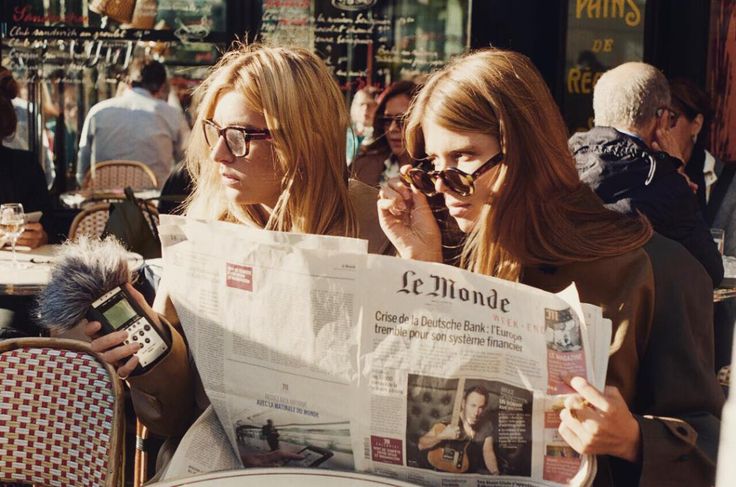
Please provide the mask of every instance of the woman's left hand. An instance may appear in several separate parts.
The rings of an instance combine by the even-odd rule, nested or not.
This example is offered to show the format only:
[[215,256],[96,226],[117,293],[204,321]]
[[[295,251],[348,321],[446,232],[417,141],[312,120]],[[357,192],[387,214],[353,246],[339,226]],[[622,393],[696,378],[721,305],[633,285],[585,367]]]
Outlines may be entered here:
[[641,444],[639,423],[630,412],[626,403],[616,387],[606,386],[602,393],[581,377],[573,377],[569,385],[577,392],[566,399],[564,408],[560,414],[561,423],[558,429],[564,440],[580,454],[603,455],[612,455],[634,463],[639,461],[640,457]]
[[41,223],[26,223],[24,231],[17,240],[17,245],[27,246],[31,248],[35,248],[48,243],[48,236]]
[[[406,186],[399,177],[390,179],[381,189],[377,203],[379,222],[382,229],[401,257],[432,262],[442,262],[442,238],[440,229],[425,195],[414,188]],[[412,166],[406,165],[401,168],[402,173],[408,171]]]

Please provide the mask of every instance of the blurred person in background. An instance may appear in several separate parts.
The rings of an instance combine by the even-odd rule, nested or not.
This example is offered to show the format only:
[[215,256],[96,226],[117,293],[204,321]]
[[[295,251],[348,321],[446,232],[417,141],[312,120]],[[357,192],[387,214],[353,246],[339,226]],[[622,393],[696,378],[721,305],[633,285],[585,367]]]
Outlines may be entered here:
[[[64,118],[63,133],[59,125],[60,119],[60,113],[53,117],[49,117],[46,122],[46,127],[49,133],[54,135],[53,143],[54,151],[57,155],[63,154],[64,159],[64,163],[67,168],[75,167],[78,150],[78,114],[77,93],[73,86],[69,85],[64,89],[63,98],[63,114]],[[63,148],[64,147],[63,153],[59,151],[58,138],[64,136]],[[58,100],[58,89],[56,94]],[[58,101],[54,103],[62,103]],[[57,166],[59,162],[57,159]]]
[[376,110],[378,104],[376,98],[380,93],[380,89],[375,86],[365,86],[356,92],[353,98],[350,108],[351,128],[348,132],[348,142],[347,146],[348,154],[348,163],[352,162],[362,147],[368,145],[372,142],[373,128],[373,124]]
[[[24,83],[16,81],[18,85],[17,95],[11,101],[15,111],[17,124],[16,125],[16,130],[13,134],[2,139],[2,145],[9,148],[21,150],[30,150],[29,129],[29,111],[32,115],[34,111],[33,105],[28,100],[28,92],[27,87]],[[43,168],[48,187],[51,187],[55,176],[55,170],[53,162],[53,155],[49,141],[49,133],[45,130],[41,132],[41,149],[43,156]],[[55,117],[58,113],[51,100],[48,88],[45,83],[41,83],[41,104],[44,117]]]
[[[26,150],[12,149],[0,144],[0,203],[21,203],[26,212],[43,211],[44,215],[40,223],[27,223],[23,232],[17,241],[18,245],[35,248],[48,242],[49,236],[44,226],[49,221],[51,202],[43,171],[33,153]],[[0,299],[0,339],[38,334],[38,328],[31,324],[30,310],[32,305],[32,296],[8,296],[2,295]],[[13,136],[17,127],[16,112],[12,101],[18,95],[18,86],[10,71],[0,66],[0,140]],[[4,244],[4,238],[0,234],[0,245]],[[3,268],[0,272],[13,272]]]
[[[677,123],[670,132],[676,145],[681,149],[685,162],[684,171],[697,186],[697,199],[708,224],[712,227],[724,230],[724,255],[736,256],[736,183],[734,179],[736,168],[732,165],[726,165],[705,149],[708,129],[711,121],[712,108],[707,95],[694,83],[688,79],[678,78],[670,82],[673,109],[679,113]],[[736,323],[736,300],[725,300],[714,304],[715,355],[715,370],[731,363],[733,335],[734,327]],[[726,277],[735,277],[732,271],[729,275],[726,268]]]
[[402,133],[404,117],[409,108],[411,101],[418,89],[418,85],[412,81],[404,80],[390,84],[379,97],[373,124],[373,141],[368,145],[363,147],[350,167],[352,177],[372,186],[376,187],[399,174],[399,169],[402,165],[410,163],[411,159],[405,148]]
[[669,83],[672,97],[672,107],[678,115],[677,122],[670,132],[670,134],[681,151],[685,165],[684,170],[691,181],[697,185],[696,197],[707,222],[712,225],[716,214],[734,174],[733,168],[728,168],[717,158],[706,149],[707,130],[710,124],[713,111],[707,94],[690,80],[683,78],[676,78]]
[[653,487],[680,485],[708,487],[713,483],[723,395],[712,371],[712,286],[704,268],[680,245],[655,233],[643,214],[622,214],[605,208],[591,188],[581,182],[567,145],[567,130],[557,106],[542,77],[527,58],[517,52],[487,49],[458,57],[431,76],[415,99],[405,127],[407,149],[415,158],[429,158],[433,171],[403,166],[401,175],[383,187],[377,204],[380,224],[403,258],[441,262],[440,235],[425,195],[440,194],[460,229],[466,233],[460,265],[470,271],[559,293],[574,282],[582,302],[600,306],[604,317],[611,320],[613,335],[605,388],[600,391],[580,376],[565,379],[576,392],[566,397],[558,429],[560,436],[580,454],[596,455],[597,471],[594,486]]
[[80,137],[77,161],[77,181],[82,184],[87,173],[96,163],[111,160],[131,160],[144,163],[152,169],[161,187],[177,161],[183,160],[186,140],[190,130],[185,118],[179,109],[171,106],[160,99],[162,90],[166,90],[167,75],[165,67],[157,61],[149,60],[133,62],[129,71],[129,85],[122,95],[102,101],[91,108],[86,117]]
[[681,154],[685,172],[690,180],[697,186],[696,194],[701,210],[705,211],[707,201],[717,177],[717,173],[722,170],[722,164],[706,151],[704,145],[698,142],[701,133],[704,133],[710,118],[711,111],[707,95],[689,80],[680,78],[670,81],[671,105],[677,120],[669,132],[675,151]]
[[[44,211],[44,216],[40,223],[28,223],[23,234],[19,238],[17,244],[34,248],[49,242],[49,237],[43,225],[50,217],[51,200],[43,171],[32,153],[26,150],[18,150],[0,146],[0,203],[22,203],[25,212]],[[11,136],[15,133],[17,125],[16,113],[12,101],[17,95],[18,87],[10,71],[5,68],[0,68],[0,138],[5,138]]]
[[682,171],[684,157],[670,133],[678,118],[671,106],[669,83],[662,73],[653,66],[638,62],[629,62],[612,69],[603,74],[595,85],[593,99],[595,126],[588,131],[574,134],[569,141],[569,147],[576,161],[580,179],[591,187],[609,209],[626,214],[643,213],[650,221],[655,231],[683,245],[703,266],[711,277],[714,288],[719,285],[723,277],[723,265],[719,251],[700,212],[688,180]]

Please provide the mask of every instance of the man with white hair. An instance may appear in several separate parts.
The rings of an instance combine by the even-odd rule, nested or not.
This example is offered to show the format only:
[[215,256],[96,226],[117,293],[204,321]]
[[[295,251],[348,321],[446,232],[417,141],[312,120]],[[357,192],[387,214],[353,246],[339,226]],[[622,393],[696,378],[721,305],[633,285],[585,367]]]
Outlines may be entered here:
[[591,130],[573,135],[569,143],[582,181],[590,186],[610,209],[623,213],[641,212],[649,218],[655,231],[682,244],[705,268],[711,277],[715,288],[721,281],[724,271],[720,254],[700,213],[689,182],[682,172],[683,166],[681,151],[669,131],[676,123],[678,114],[670,108],[670,91],[666,77],[653,66],[639,62],[629,62],[612,69],[603,74],[595,85],[593,98],[595,125]]

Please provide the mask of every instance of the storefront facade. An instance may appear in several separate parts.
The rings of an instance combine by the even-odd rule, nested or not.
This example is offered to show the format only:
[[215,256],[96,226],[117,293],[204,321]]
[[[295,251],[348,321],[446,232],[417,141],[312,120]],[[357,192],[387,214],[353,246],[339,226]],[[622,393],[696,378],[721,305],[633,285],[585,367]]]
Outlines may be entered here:
[[[384,86],[399,79],[419,78],[464,50],[492,45],[524,52],[537,65],[559,104],[571,132],[592,126],[592,91],[596,80],[605,70],[623,62],[641,60],[658,66],[669,77],[687,77],[709,91],[718,109],[710,140],[716,155],[726,160],[736,159],[736,141],[734,137],[736,90],[730,84],[736,75],[734,31],[736,23],[736,0],[681,0],[675,6],[663,0],[403,0],[133,0],[115,3],[105,0],[7,0],[3,2],[0,46],[3,63],[28,82],[30,102],[41,101],[47,91],[56,100],[42,119],[63,117],[65,105],[74,106],[74,116],[65,118],[67,132],[78,133],[85,113],[95,102],[113,95],[131,57],[148,56],[160,59],[170,68],[172,86],[186,108],[189,94],[232,39],[257,40],[273,45],[296,45],[315,51],[328,63],[349,100],[354,91],[366,85]],[[58,151],[58,144],[52,151],[66,168],[73,164],[74,147]],[[41,153],[41,123],[30,130],[30,148]],[[64,139],[73,144],[73,135]]]

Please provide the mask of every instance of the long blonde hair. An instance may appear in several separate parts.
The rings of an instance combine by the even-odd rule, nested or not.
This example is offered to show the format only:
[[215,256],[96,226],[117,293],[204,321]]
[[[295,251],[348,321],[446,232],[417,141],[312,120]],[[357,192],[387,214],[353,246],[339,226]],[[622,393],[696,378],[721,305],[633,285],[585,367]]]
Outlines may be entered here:
[[466,239],[460,263],[473,271],[512,280],[518,280],[523,266],[544,264],[559,265],[577,261],[591,261],[602,257],[619,255],[642,246],[652,235],[651,226],[643,216],[627,217],[606,209],[592,191],[581,183],[568,147],[566,129],[558,109],[541,76],[526,57],[518,53],[487,48],[456,59],[431,76],[413,103],[406,126],[406,141],[409,152],[416,157],[424,156],[422,121],[430,120],[449,130],[486,133],[499,139],[505,160],[488,184],[497,189],[491,203],[484,206],[478,221]]
[[[187,152],[187,167],[194,182],[194,191],[187,203],[187,214],[196,217],[240,222],[274,230],[318,234],[332,233],[347,236],[357,236],[357,221],[348,193],[346,155],[346,136],[349,120],[346,106],[336,83],[323,61],[307,50],[296,48],[275,48],[252,45],[237,48],[225,54],[214,67],[211,73],[195,92],[195,98],[201,101]],[[224,94],[234,91],[245,97],[248,109],[262,113],[271,134],[275,168],[283,174],[281,194],[270,216],[258,205],[240,205],[227,200],[202,130],[202,121],[213,116],[217,103]]]

